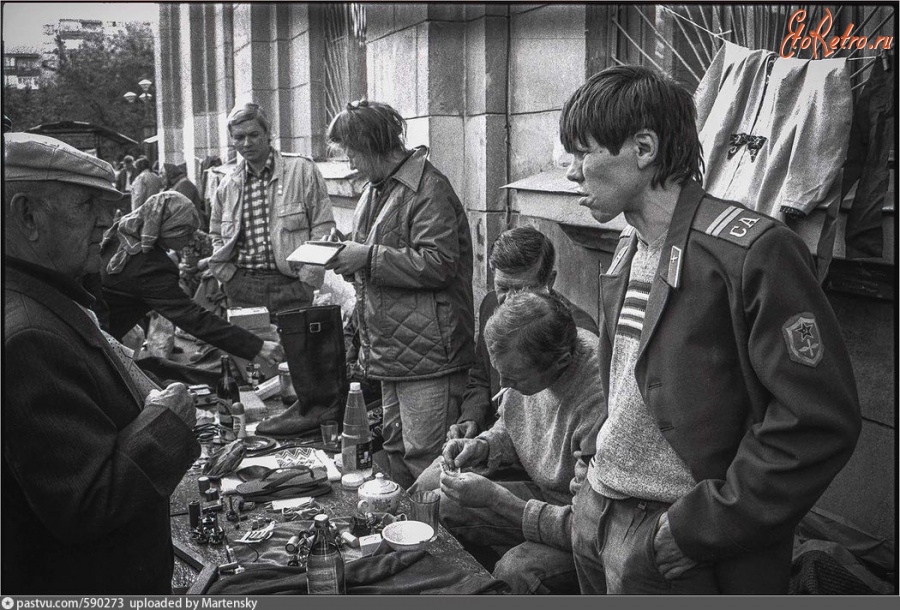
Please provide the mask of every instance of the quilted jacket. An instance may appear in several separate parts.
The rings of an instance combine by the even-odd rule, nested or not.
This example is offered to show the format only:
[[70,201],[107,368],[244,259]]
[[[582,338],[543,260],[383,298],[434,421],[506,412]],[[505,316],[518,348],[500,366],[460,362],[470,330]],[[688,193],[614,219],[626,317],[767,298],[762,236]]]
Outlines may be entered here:
[[367,378],[392,381],[432,378],[469,368],[474,360],[474,323],[472,281],[473,250],[466,212],[448,180],[426,159],[428,150],[420,146],[407,158],[377,193],[372,184],[366,186],[354,214],[352,240],[372,246],[368,265],[355,274],[354,282],[357,294],[356,322],[360,335],[359,365]]

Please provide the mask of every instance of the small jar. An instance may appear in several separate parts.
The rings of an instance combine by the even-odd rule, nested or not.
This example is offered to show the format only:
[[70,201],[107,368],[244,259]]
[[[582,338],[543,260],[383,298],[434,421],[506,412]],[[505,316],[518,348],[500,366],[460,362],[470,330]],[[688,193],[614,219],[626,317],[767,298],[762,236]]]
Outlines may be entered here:
[[286,405],[291,405],[297,400],[297,396],[293,386],[289,368],[287,362],[281,362],[278,366],[282,402]]

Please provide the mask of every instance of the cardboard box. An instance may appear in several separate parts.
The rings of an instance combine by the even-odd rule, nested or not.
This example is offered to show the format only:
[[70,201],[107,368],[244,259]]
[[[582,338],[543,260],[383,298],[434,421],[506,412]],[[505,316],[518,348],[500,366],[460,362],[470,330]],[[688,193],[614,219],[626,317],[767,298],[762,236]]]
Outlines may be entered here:
[[188,390],[193,396],[195,407],[201,409],[210,409],[218,402],[215,394],[210,386],[202,384],[188,386]]
[[250,307],[248,308],[229,308],[227,311],[227,318],[230,323],[241,327],[247,330],[267,330],[270,326],[270,316],[267,307]]

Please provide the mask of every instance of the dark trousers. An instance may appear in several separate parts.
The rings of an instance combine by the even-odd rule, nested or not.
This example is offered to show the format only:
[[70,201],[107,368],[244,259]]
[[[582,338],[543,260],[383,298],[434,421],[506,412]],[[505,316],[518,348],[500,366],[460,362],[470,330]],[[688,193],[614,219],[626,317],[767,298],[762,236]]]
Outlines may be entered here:
[[273,318],[279,312],[308,306],[312,304],[314,289],[296,278],[284,275],[279,271],[261,271],[238,268],[233,276],[223,287],[229,308],[266,306]]

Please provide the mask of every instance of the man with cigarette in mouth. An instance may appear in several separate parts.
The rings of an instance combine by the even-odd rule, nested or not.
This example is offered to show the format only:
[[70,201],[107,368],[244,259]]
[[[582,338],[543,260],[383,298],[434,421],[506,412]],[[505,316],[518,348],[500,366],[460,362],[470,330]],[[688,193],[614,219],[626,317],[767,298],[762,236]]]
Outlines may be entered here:
[[[510,292],[523,289],[544,290],[552,292],[557,275],[555,267],[555,248],[551,240],[535,228],[526,225],[504,231],[493,243],[488,261],[494,273],[494,290],[488,293],[482,301],[479,312],[480,332],[477,340],[475,364],[471,368],[457,423],[451,425],[447,436],[448,440],[459,438],[473,438],[491,426],[496,418],[492,405],[499,405],[501,388],[497,371],[491,362],[484,338],[484,329],[487,321]],[[597,326],[591,316],[555,292],[568,306],[577,326],[598,335]]]
[[[502,556],[493,569],[494,576],[509,583],[513,594],[538,594],[570,592],[575,583],[575,569],[571,551],[571,499],[583,483],[596,435],[603,421],[603,397],[600,385],[596,335],[577,327],[567,305],[556,295],[546,292],[519,291],[508,295],[487,323],[484,333],[491,360],[499,372],[501,385],[509,390],[503,394],[498,422],[475,438],[449,440],[441,457],[447,468],[440,478],[442,524],[467,546],[489,546]],[[505,466],[519,468],[528,480],[492,480]]]

